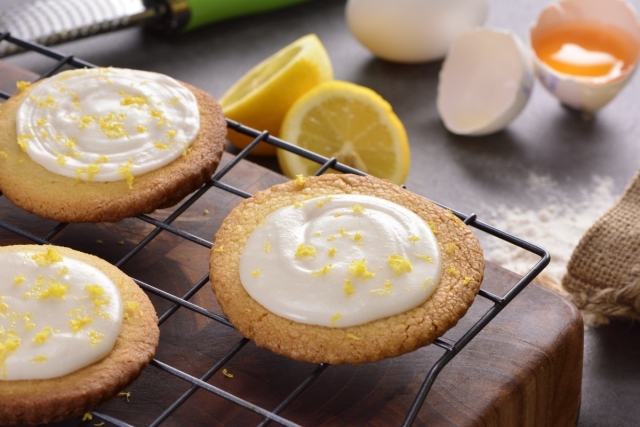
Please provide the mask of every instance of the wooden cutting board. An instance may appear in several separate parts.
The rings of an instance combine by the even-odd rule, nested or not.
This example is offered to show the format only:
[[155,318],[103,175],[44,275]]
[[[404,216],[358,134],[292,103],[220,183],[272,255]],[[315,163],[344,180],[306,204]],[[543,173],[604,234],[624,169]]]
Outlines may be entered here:
[[[581,318],[575,307],[556,294],[534,283],[530,285],[489,324],[440,374],[413,425],[446,426],[574,426],[577,420],[581,391],[583,328]],[[438,347],[430,346],[400,357],[358,366],[330,366],[295,400],[280,415],[301,425],[344,426],[388,426],[402,423],[428,371],[444,352]],[[294,362],[248,343],[223,366],[234,378],[223,375],[221,368],[207,383],[271,411],[316,369],[316,365]],[[161,340],[156,359],[199,378],[242,339],[235,330],[182,307],[161,326]],[[165,231],[120,267],[129,275],[179,297],[183,295],[208,273],[208,249]],[[117,397],[96,410],[136,426],[150,424],[190,387],[188,383],[151,365],[129,389],[131,398]],[[115,264],[155,228],[140,219],[128,219],[114,224],[70,224],[52,238],[52,243],[95,254]],[[263,417],[204,390],[198,390],[164,422],[162,426],[242,426],[259,424]],[[222,220],[241,199],[227,192],[212,188],[172,224],[176,227],[210,241]],[[241,161],[222,181],[250,193],[286,180],[283,176],[246,161]],[[43,238],[57,223],[27,214],[0,196],[0,220]],[[491,263],[487,263],[483,289],[501,296],[517,282],[518,276]],[[478,297],[467,315],[444,338],[453,342],[484,314],[489,306],[488,301]],[[0,90],[13,93],[16,80],[33,80],[36,75],[0,62]],[[208,282],[189,301],[216,313],[221,313]],[[27,239],[0,227],[0,245],[30,243]],[[160,316],[172,305],[167,300],[150,295]],[[70,420],[60,424],[89,426],[101,422],[97,417],[92,421]],[[160,210],[151,216],[163,220],[173,210]],[[233,157],[225,153],[224,163]]]

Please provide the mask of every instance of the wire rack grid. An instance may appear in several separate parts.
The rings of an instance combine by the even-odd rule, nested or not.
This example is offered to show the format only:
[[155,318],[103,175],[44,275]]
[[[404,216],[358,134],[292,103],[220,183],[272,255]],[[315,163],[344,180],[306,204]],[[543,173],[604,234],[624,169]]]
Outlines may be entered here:
[[[245,159],[257,145],[266,143],[294,153],[319,164],[315,175],[319,175],[330,169],[344,173],[365,174],[357,170],[340,163],[334,158],[328,158],[293,145],[263,132],[258,131],[228,119],[227,127],[252,138],[252,142],[229,162],[215,173],[214,177],[200,189],[179,205],[163,221],[148,215],[141,215],[134,219],[149,225],[151,230],[114,265],[119,267],[135,258],[151,242],[164,232],[211,250],[212,242],[173,225],[174,221],[211,189],[216,188],[240,198],[248,198],[252,195],[246,191],[225,183],[223,179],[237,164]],[[489,307],[480,318],[457,339],[450,343],[446,335],[432,343],[445,351],[426,373],[421,386],[415,396],[402,424],[409,427],[414,422],[437,376],[448,363],[506,306],[547,266],[551,257],[544,249],[495,228],[478,220],[475,214],[466,215],[455,210],[449,209],[466,224],[499,239],[538,255],[541,259],[501,297],[481,288],[478,297],[490,302]],[[150,365],[189,384],[189,389],[163,409],[162,413],[147,425],[156,427],[164,422],[193,395],[201,390],[220,397],[262,417],[258,425],[263,426],[273,422],[286,426],[299,425],[278,415],[299,396],[330,367],[324,364],[317,365],[274,409],[266,409],[212,384],[207,381],[235,356],[250,341],[240,337],[231,348],[202,376],[196,377],[156,358]],[[179,297],[159,287],[132,277],[135,282],[150,295],[158,297],[169,304],[169,308],[159,315],[159,324],[162,324],[181,310],[188,310],[230,328],[234,328],[225,317],[190,301],[193,296],[209,282],[208,272],[193,284],[185,285],[185,292]],[[11,43],[22,49],[43,55],[56,61],[52,67],[40,75],[39,79],[51,76],[65,67],[90,68],[95,65],[44,46],[14,37],[7,33],[0,33],[0,42]],[[39,244],[48,244],[70,224],[57,223],[40,236],[0,219],[0,227],[20,238]],[[92,415],[114,425],[123,427],[131,425],[119,417],[98,410]],[[0,90],[0,98],[7,99],[12,95]]]

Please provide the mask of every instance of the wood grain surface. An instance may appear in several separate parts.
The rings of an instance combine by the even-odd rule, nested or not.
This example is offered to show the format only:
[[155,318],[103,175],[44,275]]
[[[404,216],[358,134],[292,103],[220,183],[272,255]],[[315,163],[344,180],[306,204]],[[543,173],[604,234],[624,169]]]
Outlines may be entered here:
[[[580,399],[582,367],[583,329],[581,318],[575,307],[556,294],[534,283],[528,287],[491,322],[439,375],[414,424],[421,426],[572,426],[576,424]],[[430,346],[400,357],[358,366],[330,366],[296,399],[280,415],[301,425],[334,426],[381,426],[400,425],[428,371],[443,352],[439,347]],[[257,347],[249,342],[208,380],[210,384],[267,410],[272,410],[316,369],[316,365],[294,362]],[[199,378],[239,343],[242,338],[234,329],[181,307],[161,325],[161,340],[156,359]],[[208,249],[164,230],[120,268],[129,275],[180,298],[208,273]],[[130,388],[130,400],[118,396],[95,411],[116,417],[134,426],[149,425],[190,387],[188,383],[151,365]],[[156,228],[140,219],[128,219],[114,224],[69,224],[55,235],[50,242],[97,255],[115,264]],[[164,422],[162,426],[242,426],[259,424],[263,417],[204,390],[198,390]],[[213,187],[174,221],[173,226],[210,241],[224,217],[241,199],[227,192]],[[222,181],[250,193],[286,180],[282,176],[247,161],[241,161]],[[43,238],[57,223],[27,214],[0,196],[0,220]],[[520,277],[488,262],[482,288],[501,296],[513,285]],[[453,342],[484,314],[489,306],[488,301],[478,297],[467,315],[445,337],[445,341]],[[0,89],[12,94],[17,80],[33,80],[35,75],[0,62]],[[207,282],[189,301],[216,313],[221,312]],[[28,243],[28,239],[0,227],[0,245]],[[171,307],[171,303],[152,294],[151,298],[160,316]],[[93,425],[102,421],[96,416],[93,421],[70,420],[59,425]],[[170,209],[155,212],[152,217],[162,220],[174,211]],[[223,164],[233,158],[226,153]],[[233,378],[222,375],[223,367]]]

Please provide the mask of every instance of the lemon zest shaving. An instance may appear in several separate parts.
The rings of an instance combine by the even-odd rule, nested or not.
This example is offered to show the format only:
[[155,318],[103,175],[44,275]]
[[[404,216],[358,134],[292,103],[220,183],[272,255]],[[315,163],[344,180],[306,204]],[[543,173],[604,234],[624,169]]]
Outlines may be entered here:
[[48,95],[45,99],[38,101],[38,106],[42,108],[47,109],[57,108],[57,104],[54,97],[52,95]]
[[343,287],[343,289],[346,295],[349,297],[355,293],[355,289],[351,280],[347,279],[346,278]]
[[306,182],[306,178],[301,174],[299,174],[295,176],[294,186],[296,189],[300,189],[304,188]]
[[133,164],[133,160],[131,157],[126,164],[119,166],[118,165],[117,173],[124,176],[128,185],[129,189],[133,189],[134,176],[131,172],[132,162]]
[[377,289],[371,290],[371,294],[372,293],[383,296],[392,294],[391,293],[392,288],[392,284],[391,280],[387,279],[384,283],[384,288],[382,289]]
[[25,89],[31,85],[31,82],[27,81],[17,81],[16,84],[17,89],[20,91],[24,90]]
[[319,276],[328,274],[332,267],[332,264],[326,264],[320,269],[316,271],[312,271],[312,276],[317,277]]
[[414,253],[414,255],[418,258],[430,263],[433,263],[433,261],[430,255],[426,254],[420,254]]
[[91,346],[95,347],[96,346],[103,340],[104,336],[105,335],[94,330],[91,330],[89,334],[89,339]]
[[400,276],[405,273],[410,273],[412,270],[412,265],[409,259],[403,257],[396,253],[393,253],[388,258],[388,264],[394,272],[396,276]]
[[436,229],[436,227],[435,222],[433,221],[428,221],[427,224],[435,236],[436,235],[440,232]]
[[349,339],[357,340],[361,340],[361,338],[351,333],[348,333],[347,336]]
[[29,360],[29,362],[35,363],[39,363],[43,362],[48,361],[48,357],[45,355],[39,355]]
[[140,107],[140,106],[148,104],[147,99],[141,96],[137,95],[132,95],[128,94],[124,91],[120,90],[122,91],[117,92],[124,97],[119,105],[125,106],[129,106],[131,105]]
[[47,266],[57,262],[61,262],[63,259],[60,253],[56,250],[50,246],[45,246],[46,252],[44,253],[38,253],[30,257],[39,265],[42,266]]
[[367,269],[366,264],[366,259],[359,260],[361,261],[356,260],[352,261],[348,268],[349,272],[356,277],[364,279],[371,278],[375,276],[375,274]]
[[341,313],[338,312],[330,318],[331,325],[333,328],[338,321],[339,321],[342,316]]
[[100,131],[108,137],[112,139],[125,137],[129,137],[127,133],[123,123],[119,121],[125,118],[126,114],[122,113],[116,114],[110,111],[106,116],[102,117],[96,117],[95,119],[100,127]]
[[53,334],[53,330],[50,326],[46,326],[42,331],[38,333],[32,338],[32,342],[36,343],[37,344],[43,344],[49,337],[49,336]]
[[124,307],[124,319],[129,321],[131,317],[135,317],[136,314],[142,315],[143,313],[139,308],[139,303],[136,301],[127,301]]
[[233,374],[229,373],[227,369],[225,367],[222,371],[222,373],[225,377],[229,378],[233,378],[234,376]]
[[88,292],[91,300],[92,300],[94,306],[99,307],[110,303],[110,298],[106,297],[104,288],[99,285],[95,284],[89,284],[84,287],[84,290]]
[[15,331],[11,330],[7,332],[6,337],[4,341],[0,340],[0,369],[3,377],[6,378],[7,377],[6,370],[6,366],[5,362],[7,357],[13,353],[19,348],[21,344],[21,340]]
[[74,319],[69,320],[69,324],[73,332],[80,332],[85,326],[93,322],[95,320],[91,317],[87,316],[83,317],[78,316]]
[[26,152],[28,145],[28,140],[31,139],[35,138],[35,135],[31,134],[19,134],[17,138],[17,143],[23,152]]
[[115,396],[118,397],[124,397],[126,398],[126,402],[130,402],[131,392],[120,392]]
[[33,315],[31,315],[33,314],[28,312],[23,314],[22,319],[24,321],[26,330],[31,330],[34,326],[35,328],[35,324],[30,321]]
[[163,112],[159,110],[155,109],[151,109],[153,110],[150,110],[150,115],[154,118],[158,119],[157,126],[162,126],[165,124],[169,123],[168,119],[165,117]]
[[316,249],[313,247],[309,245],[303,244],[301,244],[297,247],[295,256],[296,258],[313,257],[316,255]]
[[68,93],[72,96],[72,101],[75,107],[80,110],[82,109],[79,98],[78,94],[75,92],[72,91]]
[[[3,312],[7,310],[9,307],[4,301],[3,303],[3,298],[0,294],[0,316],[4,316]],[[1,328],[0,331],[1,333]]]
[[58,282],[59,283],[53,283],[48,286],[45,290],[41,292],[38,298],[40,300],[51,298],[64,299],[70,284],[64,285]]

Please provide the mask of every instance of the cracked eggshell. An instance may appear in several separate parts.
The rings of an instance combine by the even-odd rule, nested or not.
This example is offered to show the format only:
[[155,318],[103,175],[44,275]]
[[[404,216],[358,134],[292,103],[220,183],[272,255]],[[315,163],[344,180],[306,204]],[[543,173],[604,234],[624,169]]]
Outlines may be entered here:
[[518,38],[509,31],[483,28],[476,28],[464,32],[453,43],[446,57],[440,73],[437,98],[437,108],[446,128],[453,133],[461,135],[476,136],[484,135],[500,131],[519,115],[528,102],[534,81],[533,67],[530,52]]
[[415,63],[431,61],[443,58],[452,42],[462,31],[483,24],[488,12],[489,0],[347,0],[345,15],[348,27],[356,39],[376,56],[389,61],[405,63]]
[[[632,39],[629,43],[634,43],[640,54],[640,20],[633,6],[624,0],[562,0],[558,2],[550,4],[542,10],[537,20],[530,28],[530,41],[534,40],[548,28],[578,22],[592,22],[615,27],[625,31]],[[545,88],[564,104],[573,108],[592,113],[601,108],[613,99],[627,83],[636,68],[636,64],[624,71],[618,76],[612,78],[594,77],[579,77],[562,73],[550,67],[539,59],[532,48],[536,75]]]

